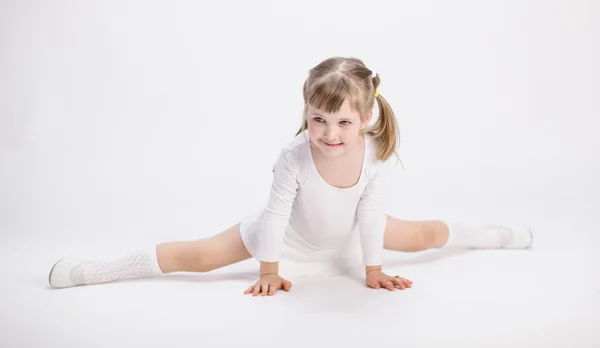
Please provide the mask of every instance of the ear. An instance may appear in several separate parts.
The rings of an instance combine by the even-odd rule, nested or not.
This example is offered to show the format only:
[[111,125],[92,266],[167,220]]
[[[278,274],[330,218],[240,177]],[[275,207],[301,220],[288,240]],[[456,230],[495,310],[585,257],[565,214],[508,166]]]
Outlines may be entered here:
[[362,126],[365,127],[366,127],[371,120],[373,113],[373,111],[370,111],[366,113],[364,117],[364,121],[362,122]]

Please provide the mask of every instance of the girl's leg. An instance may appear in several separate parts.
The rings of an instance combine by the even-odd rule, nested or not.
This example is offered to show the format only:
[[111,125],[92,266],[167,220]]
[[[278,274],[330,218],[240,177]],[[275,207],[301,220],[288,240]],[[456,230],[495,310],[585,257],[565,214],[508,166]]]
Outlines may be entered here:
[[403,220],[388,216],[386,228],[384,235],[384,248],[389,250],[407,252],[413,252],[422,251],[433,248],[439,248],[445,245],[448,239],[449,232],[444,222],[435,220],[415,221]]
[[158,262],[163,273],[180,272],[180,271],[191,272],[208,272],[226,266],[249,259],[251,255],[246,248],[242,240],[240,233],[240,225],[239,223],[218,234],[208,238],[194,241],[187,241],[163,243],[157,246],[157,252]]
[[51,286],[57,288],[105,283],[129,277],[155,277],[163,274],[181,271],[192,272],[206,272],[244,260],[249,259],[251,256],[243,244],[240,233],[239,223],[214,236],[199,240],[162,243],[148,250],[139,250],[112,260],[82,262],[78,260],[61,259],[55,264],[50,272],[49,281]]
[[513,228],[505,226],[474,226],[456,223],[449,223],[439,220],[409,221],[387,216],[387,224],[384,236],[384,248],[388,250],[408,252],[414,252],[451,246],[467,248],[484,249],[494,249],[501,248],[522,249],[531,247],[533,237],[530,228]]

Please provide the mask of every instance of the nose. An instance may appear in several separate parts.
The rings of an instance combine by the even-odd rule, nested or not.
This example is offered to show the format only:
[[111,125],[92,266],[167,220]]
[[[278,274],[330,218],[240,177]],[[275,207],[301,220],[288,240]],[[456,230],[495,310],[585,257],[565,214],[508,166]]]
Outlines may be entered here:
[[326,139],[331,140],[336,140],[338,136],[339,132],[338,128],[335,126],[328,126],[325,131],[325,133]]

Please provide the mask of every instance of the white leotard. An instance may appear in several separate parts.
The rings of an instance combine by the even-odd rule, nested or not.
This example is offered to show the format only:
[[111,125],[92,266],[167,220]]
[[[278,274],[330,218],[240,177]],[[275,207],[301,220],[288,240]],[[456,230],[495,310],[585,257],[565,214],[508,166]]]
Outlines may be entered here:
[[352,245],[352,237],[356,236],[364,265],[382,265],[383,239],[386,222],[386,216],[382,207],[382,194],[386,163],[376,158],[378,148],[373,140],[365,134],[365,151],[362,169],[359,181],[354,186],[347,188],[338,188],[330,185],[318,174],[312,154],[307,130],[295,137],[283,147],[275,165],[270,195],[267,206],[257,214],[250,216],[242,222],[241,235],[248,250],[257,261],[276,262],[284,258],[290,258],[294,252],[301,252],[305,261],[318,261],[324,258],[339,257]]

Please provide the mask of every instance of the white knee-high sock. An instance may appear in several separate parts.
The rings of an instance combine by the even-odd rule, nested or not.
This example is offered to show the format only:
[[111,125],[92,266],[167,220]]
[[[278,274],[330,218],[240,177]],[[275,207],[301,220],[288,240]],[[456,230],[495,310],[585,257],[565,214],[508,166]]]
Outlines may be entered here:
[[129,277],[155,277],[164,274],[159,266],[156,253],[156,248],[137,251],[113,260],[85,262],[73,269],[71,274],[75,283],[80,284],[96,284],[105,283]]
[[528,248],[532,242],[532,233],[530,229],[526,227],[519,228],[496,225],[490,225],[478,226],[470,224],[455,222],[450,223],[446,223],[449,231],[449,237],[444,247],[459,247],[481,249],[512,248]]

